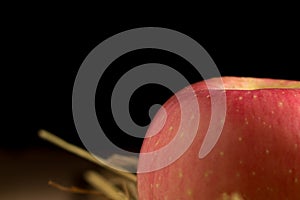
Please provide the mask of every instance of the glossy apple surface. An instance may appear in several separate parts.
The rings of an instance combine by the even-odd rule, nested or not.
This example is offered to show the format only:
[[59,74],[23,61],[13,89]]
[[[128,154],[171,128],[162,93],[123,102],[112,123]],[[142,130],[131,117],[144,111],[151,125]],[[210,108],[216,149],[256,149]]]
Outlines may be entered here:
[[[300,200],[300,194],[300,82],[270,79],[254,78],[222,77],[226,91],[226,116],[224,126],[220,138],[210,153],[201,160],[198,155],[210,122],[211,110],[210,96],[205,83],[200,81],[192,86],[196,93],[200,111],[199,127],[196,136],[188,150],[178,159],[168,166],[156,171],[138,174],[138,191],[140,200],[148,200],[163,199],[172,200],[181,199],[214,200],[238,199],[247,200]],[[145,139],[140,153],[146,153],[158,150],[166,145],[174,138],[175,134],[182,134],[183,139],[189,132],[188,128],[182,133],[178,133],[181,116],[180,107],[176,98],[172,97],[163,106],[167,115],[163,128],[155,135]],[[163,113],[159,111],[150,126],[147,134],[158,127],[156,119]],[[143,165],[152,165],[157,161],[153,157],[153,163],[139,163],[139,167]],[[213,85],[216,79],[211,79],[206,82]]]

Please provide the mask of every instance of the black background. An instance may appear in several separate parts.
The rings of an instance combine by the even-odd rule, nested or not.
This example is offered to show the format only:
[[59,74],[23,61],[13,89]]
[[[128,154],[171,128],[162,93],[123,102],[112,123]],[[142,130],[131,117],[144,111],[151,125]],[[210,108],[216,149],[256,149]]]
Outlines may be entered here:
[[[47,146],[48,144],[38,139],[37,134],[38,129],[46,129],[75,144],[82,145],[76,132],[72,115],[72,90],[77,71],[88,53],[101,42],[110,36],[129,29],[148,26],[155,26],[173,29],[181,32],[191,37],[201,44],[211,56],[217,65],[222,76],[240,76],[263,77],[300,80],[299,69],[299,33],[297,19],[293,16],[288,16],[284,19],[280,16],[255,19],[241,19],[237,16],[232,19],[221,21],[220,16],[217,21],[195,20],[164,20],[139,21],[133,20],[125,22],[118,20],[110,22],[103,20],[103,15],[92,22],[88,19],[57,16],[53,14],[45,15],[38,13],[31,16],[21,15],[16,18],[5,23],[3,42],[4,54],[1,73],[3,92],[1,97],[4,101],[2,111],[2,123],[0,147],[6,149],[21,149],[33,147]],[[161,60],[171,66],[175,63],[167,57],[161,56]],[[155,53],[137,57],[141,60],[149,56],[155,59]],[[134,55],[127,59],[127,63],[134,63]],[[146,105],[148,100],[139,100]],[[141,111],[140,106],[132,111]],[[139,146],[138,142],[132,145]]]

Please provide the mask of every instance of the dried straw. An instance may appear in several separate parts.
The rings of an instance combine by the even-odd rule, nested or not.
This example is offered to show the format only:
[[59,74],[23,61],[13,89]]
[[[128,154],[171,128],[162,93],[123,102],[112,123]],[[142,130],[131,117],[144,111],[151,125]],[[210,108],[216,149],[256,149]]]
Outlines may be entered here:
[[38,133],[39,137],[52,143],[64,149],[81,157],[97,164],[104,168],[108,169],[108,170],[113,172],[125,178],[134,182],[136,182],[136,176],[130,173],[114,169],[115,168],[108,167],[110,166],[103,164],[106,162],[104,158],[100,158],[98,155],[97,157],[90,154],[90,153],[83,149],[67,142],[63,140],[55,135],[49,132],[44,130],[40,130]]
[[41,129],[38,133],[39,137],[56,145],[72,153],[90,161],[97,164],[103,168],[101,174],[95,171],[87,171],[84,175],[85,180],[98,191],[91,191],[74,187],[68,188],[55,183],[51,181],[48,184],[52,186],[61,190],[66,191],[77,193],[83,193],[99,195],[104,195],[106,200],[137,200],[136,175],[126,172],[117,170],[108,166],[108,165],[103,164],[107,161],[103,158],[97,157],[90,154],[90,153],[83,149],[67,142],[49,132]]

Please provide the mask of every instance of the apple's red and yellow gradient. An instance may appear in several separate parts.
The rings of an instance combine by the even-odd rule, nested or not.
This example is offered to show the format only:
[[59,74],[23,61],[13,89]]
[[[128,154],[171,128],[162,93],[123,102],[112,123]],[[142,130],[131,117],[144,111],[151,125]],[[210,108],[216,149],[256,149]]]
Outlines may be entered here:
[[[157,171],[138,174],[138,191],[140,200],[179,200],[224,200],[228,199],[257,200],[300,200],[300,82],[296,81],[255,78],[223,77],[222,79],[225,87],[227,108],[224,126],[220,138],[210,153],[200,160],[198,154],[210,122],[211,112],[211,100],[206,84],[213,85],[216,79],[199,82],[193,85],[199,103],[200,115],[199,128],[196,136],[191,146],[181,157],[170,165]],[[180,106],[175,96],[166,102],[163,106],[168,115],[163,128],[155,135],[145,139],[140,153],[152,152],[159,149],[170,142],[176,133],[184,137],[189,134],[189,130],[177,133],[180,122]],[[154,119],[148,130],[155,129]],[[150,166],[154,163],[146,163]],[[168,159],[168,155],[164,156]]]

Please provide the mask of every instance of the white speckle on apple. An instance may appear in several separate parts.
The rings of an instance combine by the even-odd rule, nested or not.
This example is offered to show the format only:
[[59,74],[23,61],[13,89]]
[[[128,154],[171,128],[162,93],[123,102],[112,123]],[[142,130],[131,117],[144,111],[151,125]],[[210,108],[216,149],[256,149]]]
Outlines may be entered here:
[[187,194],[188,196],[192,196],[192,191],[189,187],[187,190]]
[[222,124],[224,124],[225,120],[226,119],[221,119],[220,122]]
[[272,128],[272,125],[268,125],[269,128]]
[[193,120],[195,118],[194,114],[193,116],[192,114],[190,119]]
[[253,98],[256,99],[257,99],[257,95],[253,95]]
[[247,118],[245,118],[245,124],[248,125],[249,123]]
[[256,175],[256,172],[254,171],[253,170],[251,174],[254,176]]
[[273,188],[268,186],[266,188],[267,190],[272,192],[273,190]]
[[162,179],[162,175],[159,175],[158,178],[158,180],[161,180]]
[[204,174],[205,179],[206,178],[210,176],[209,175],[213,174],[213,171],[211,170],[207,170]]
[[241,96],[240,95],[238,99],[241,100],[244,98]]
[[274,111],[272,109],[271,114],[274,114]]
[[184,132],[181,132],[180,137],[181,138],[183,138],[184,134]]
[[220,200],[244,200],[240,194],[236,192],[231,194],[232,195],[230,195],[225,192],[221,194],[220,198],[217,199]]
[[278,102],[278,106],[281,107],[283,107],[283,102]]
[[266,148],[265,152],[267,155],[271,152],[267,149]]
[[184,177],[183,176],[182,169],[179,169],[178,176],[180,178]]
[[258,117],[259,122],[261,119],[261,117]]

